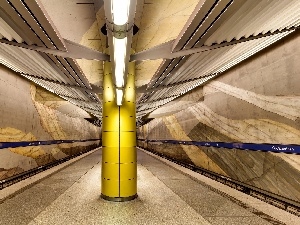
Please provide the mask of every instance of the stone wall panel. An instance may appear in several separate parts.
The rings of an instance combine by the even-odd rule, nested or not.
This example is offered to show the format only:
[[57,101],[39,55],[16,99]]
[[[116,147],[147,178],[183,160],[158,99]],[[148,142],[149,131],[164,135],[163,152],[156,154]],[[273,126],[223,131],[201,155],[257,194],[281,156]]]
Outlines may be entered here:
[[[63,102],[60,98],[54,98],[51,94],[43,96],[43,101],[40,100],[41,96],[36,94],[36,87],[30,82],[19,75],[4,67],[0,66],[0,126],[0,142],[40,141],[59,140],[77,140],[96,139],[100,138],[100,128],[93,125],[82,118],[73,118],[48,106],[48,101],[60,103]],[[62,158],[95,148],[99,146],[99,141],[93,141],[91,142],[82,142],[67,144],[59,144],[0,149],[0,180],[4,179],[36,167],[50,163]]]
[[[300,65],[299,61],[300,49],[300,32],[295,33],[253,56],[203,86],[204,101],[199,101],[188,108],[171,115],[154,119],[140,129],[139,135],[146,139],[169,139],[185,141],[230,142],[284,144],[300,144],[300,91],[299,87],[300,79]],[[180,154],[176,154],[179,145],[193,164],[244,183],[299,202],[300,198],[300,186],[299,182],[300,170],[300,155],[232,149],[183,145],[158,144],[150,146],[153,150],[174,157],[178,160],[187,161]],[[167,136],[166,127],[169,132]]]

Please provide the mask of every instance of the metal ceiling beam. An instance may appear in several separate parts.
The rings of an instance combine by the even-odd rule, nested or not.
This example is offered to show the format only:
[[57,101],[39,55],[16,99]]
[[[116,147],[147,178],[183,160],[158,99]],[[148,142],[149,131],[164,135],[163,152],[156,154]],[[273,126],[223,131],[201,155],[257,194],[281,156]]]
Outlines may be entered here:
[[172,48],[174,41],[174,40],[168,42],[160,45],[156,47],[140,52],[132,55],[130,59],[131,61],[146,60],[154,60],[163,58],[164,59],[171,59],[198,53],[228,46],[234,45],[245,42],[262,38],[270,36],[277,34],[295,30],[299,29],[299,25],[298,27],[295,27],[287,28],[273,32],[268,32],[264,34],[261,34],[247,38],[243,38],[239,40],[234,40],[229,42],[225,42],[221,44],[215,44],[211,46],[204,46],[187,50],[184,50],[172,53]]
[[96,60],[103,61],[108,61],[109,59],[109,55],[91,49],[71,41],[64,39],[66,47],[67,47],[67,51],[56,50],[47,48],[34,45],[28,45],[23,43],[19,43],[2,39],[0,39],[0,43],[7,44],[18,47],[24,48],[30,50],[41,52],[65,58],[80,59]]

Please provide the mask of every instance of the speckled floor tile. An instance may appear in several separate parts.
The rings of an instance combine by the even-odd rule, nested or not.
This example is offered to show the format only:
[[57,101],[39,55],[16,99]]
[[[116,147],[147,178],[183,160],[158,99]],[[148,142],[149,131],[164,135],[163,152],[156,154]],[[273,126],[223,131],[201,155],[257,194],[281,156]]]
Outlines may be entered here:
[[97,164],[94,168],[89,171],[62,195],[35,218],[30,224],[111,224],[115,225],[122,224],[209,224],[206,220],[167,187],[156,177],[143,166],[138,165],[138,191],[139,197],[135,200],[128,202],[119,203],[109,202],[99,198],[100,194],[100,164]]
[[0,225],[19,225],[28,224],[32,220],[49,205],[54,201],[62,194],[71,186],[90,169],[93,165],[97,163],[101,160],[101,156],[100,151],[96,151],[98,152],[93,153],[88,157],[82,159],[58,172],[53,174],[37,183],[33,186],[25,190],[11,198],[7,199],[2,203],[0,205]]
[[[220,223],[221,224],[225,224],[218,219],[214,220],[211,218],[226,218],[227,224],[236,224],[239,218],[244,218],[240,221],[250,221],[250,222],[240,223],[241,224],[251,224],[252,221],[255,221],[259,224],[263,224],[265,225],[270,224],[265,220],[255,215],[251,212],[245,209],[226,198],[191,179],[183,174],[175,176],[173,174],[180,173],[179,171],[165,164],[164,163],[160,164],[160,171],[155,166],[157,162],[155,163],[152,162],[158,159],[148,159],[148,155],[145,153],[139,153],[139,159],[142,165],[144,166],[156,176],[169,188],[176,194],[183,199],[189,205],[202,216],[205,218],[208,218],[216,224]],[[171,176],[167,176],[167,174],[171,174]]]
[[143,152],[138,151],[138,198],[132,201],[119,203],[106,201],[100,198],[101,151],[99,150],[45,179],[12,198],[4,201],[0,206],[0,225],[21,224],[40,225],[45,224],[49,225],[96,224],[114,225],[149,224],[185,224],[189,225],[206,224],[259,224],[264,225],[271,224],[265,220],[204,186],[189,177]]
[[[184,199],[190,205],[196,210],[205,218],[206,218],[214,224],[264,224],[283,225],[281,224],[291,225],[300,224],[300,220],[299,217],[253,197],[211,179],[200,174],[157,156],[141,149],[140,150],[167,165],[171,168],[176,170],[191,178],[196,184],[184,180],[187,188],[182,188],[181,186],[176,184],[177,180],[173,181],[167,179],[163,180],[172,190]],[[205,209],[201,203],[203,195],[198,190],[203,187],[201,190],[207,189],[211,190],[215,193],[217,193],[229,200],[234,204],[240,206],[244,209],[238,212],[237,216],[230,215],[232,216],[225,215],[227,216],[222,215],[223,209],[219,215],[220,211],[210,217],[204,215],[201,209]],[[223,205],[218,203],[208,202],[207,206],[214,208]],[[255,217],[246,215],[250,212],[255,215]],[[242,216],[238,216],[242,213],[246,213]],[[176,185],[171,185],[174,181]],[[228,207],[229,211],[232,207]],[[193,197],[188,197],[189,194]],[[147,163],[148,159],[144,162]],[[196,193],[192,193],[196,190]],[[151,166],[147,168],[150,169]],[[245,217],[245,219],[241,218]]]

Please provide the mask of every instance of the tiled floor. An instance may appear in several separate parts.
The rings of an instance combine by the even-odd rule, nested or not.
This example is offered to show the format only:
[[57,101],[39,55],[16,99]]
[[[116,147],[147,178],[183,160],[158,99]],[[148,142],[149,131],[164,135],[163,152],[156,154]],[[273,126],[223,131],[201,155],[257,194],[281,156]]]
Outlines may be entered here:
[[77,224],[125,224],[218,224],[256,224],[260,225],[269,224],[284,224],[263,213],[259,213],[251,208],[238,204],[230,199],[186,175],[142,151],[138,151],[138,198],[129,202],[118,203],[106,201],[100,198],[101,149],[97,151],[44,179],[29,188],[0,204],[0,224],[6,225],[39,224],[62,224],[66,225]]

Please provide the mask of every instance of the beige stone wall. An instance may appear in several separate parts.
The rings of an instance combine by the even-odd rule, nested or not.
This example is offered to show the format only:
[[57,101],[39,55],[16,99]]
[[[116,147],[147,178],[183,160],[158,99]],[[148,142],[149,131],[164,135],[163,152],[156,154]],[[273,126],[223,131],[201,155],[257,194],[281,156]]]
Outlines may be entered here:
[[[46,97],[41,101],[41,96],[36,94],[36,87],[28,81],[3,66],[0,66],[0,125],[0,142],[36,141],[55,140],[75,140],[96,139],[100,137],[100,128],[93,125],[82,118],[73,118],[56,110],[52,105],[60,105],[64,102],[59,98],[55,98],[49,94],[48,101]],[[94,148],[100,143],[97,141],[89,142],[42,146],[22,147],[16,148],[0,149],[0,180],[7,178],[16,174],[54,161],[82,151]]]
[[[188,108],[169,116],[154,119],[139,130],[140,137],[151,139],[165,139],[224,142],[264,143],[285,144],[300,144],[300,91],[299,87],[300,81],[300,36],[298,32],[236,66],[198,90],[203,92],[204,100],[200,100]],[[149,144],[147,147],[184,161],[190,160],[193,164],[254,186],[299,202],[300,198],[300,188],[298,180],[300,173],[300,155],[240,150],[236,149],[230,150],[220,148],[155,144]]]

